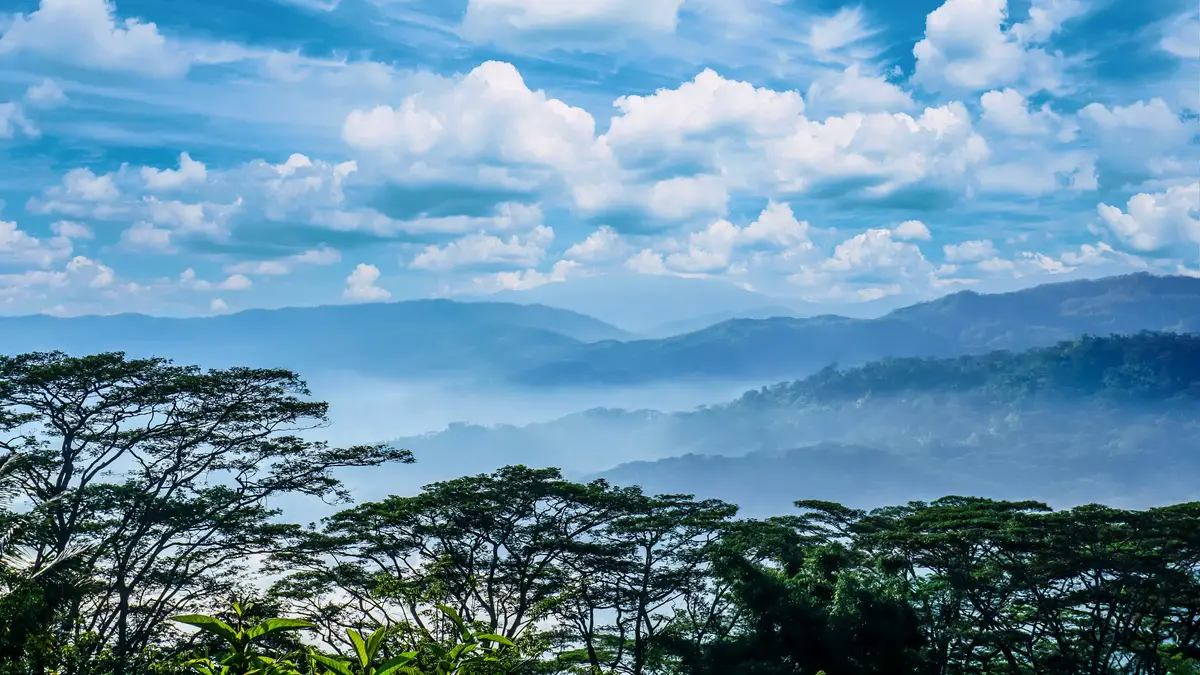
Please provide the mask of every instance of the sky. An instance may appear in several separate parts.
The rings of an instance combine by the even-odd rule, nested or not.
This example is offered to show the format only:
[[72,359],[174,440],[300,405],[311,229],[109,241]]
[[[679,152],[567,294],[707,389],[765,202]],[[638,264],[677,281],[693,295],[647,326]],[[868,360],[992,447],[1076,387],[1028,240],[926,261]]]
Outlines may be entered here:
[[258,307],[474,296],[599,275],[675,275],[717,278],[774,296],[827,304],[930,297],[966,288],[996,288],[1137,271],[1200,276],[1200,10],[1194,0],[862,0],[417,0],[0,0],[0,313],[208,315]]

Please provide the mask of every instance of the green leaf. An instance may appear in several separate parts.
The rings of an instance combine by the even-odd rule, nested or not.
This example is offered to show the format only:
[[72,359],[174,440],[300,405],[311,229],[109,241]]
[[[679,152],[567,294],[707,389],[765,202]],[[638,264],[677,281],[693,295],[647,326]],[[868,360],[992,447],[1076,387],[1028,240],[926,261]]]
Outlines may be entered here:
[[314,653],[310,655],[313,660],[329,669],[338,675],[354,675],[350,668],[350,664],[344,661],[319,654]]
[[463,640],[471,640],[471,634],[465,623],[458,613],[452,608],[446,605],[441,604],[437,604],[436,607],[451,620],[459,631]]
[[205,615],[180,615],[169,618],[173,621],[194,626],[201,630],[218,636],[224,639],[232,645],[238,645],[241,636],[229,625],[217,618]]
[[375,673],[375,675],[393,675],[398,673],[416,658],[418,652],[405,652],[384,662]]
[[512,641],[505,637],[497,634],[487,633],[482,634],[477,634],[474,636],[476,640],[483,641],[491,641],[511,647],[517,646]]
[[370,664],[370,656],[367,651],[367,647],[365,642],[361,635],[358,631],[348,628],[347,633],[358,657],[361,665],[363,669],[367,668]]
[[264,621],[250,629],[246,634],[252,640],[263,636],[282,631],[291,630],[300,630],[313,628],[313,624],[303,620],[287,618],[271,618]]
[[373,659],[379,651],[386,636],[386,627],[380,627],[371,634],[367,640],[367,650],[369,657]]

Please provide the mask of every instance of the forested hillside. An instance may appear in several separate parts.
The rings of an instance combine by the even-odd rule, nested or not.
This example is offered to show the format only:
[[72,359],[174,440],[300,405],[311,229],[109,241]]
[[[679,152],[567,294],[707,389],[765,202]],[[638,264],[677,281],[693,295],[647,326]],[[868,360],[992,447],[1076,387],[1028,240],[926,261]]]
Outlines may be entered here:
[[[828,368],[802,380],[751,391],[731,403],[673,415],[644,411],[597,410],[527,427],[455,425],[442,433],[400,440],[425,464],[417,470],[424,480],[445,477],[463,462],[486,469],[508,462],[556,463],[578,476],[598,475],[668,491],[683,489],[740,502],[748,500],[777,509],[792,499],[784,484],[770,489],[785,476],[822,497],[865,506],[880,505],[903,494],[938,495],[962,490],[992,496],[1033,496],[1070,503],[1119,498],[1130,504],[1157,503],[1196,494],[1189,471],[1200,470],[1200,458],[1186,449],[1200,443],[1200,416],[1196,415],[1200,365],[1200,335],[1144,332],[1133,336],[1091,337],[1020,352],[1000,352],[949,359],[891,359],[853,368]],[[803,448],[828,444],[855,446],[885,453],[891,463],[831,455],[813,458]],[[863,491],[837,477],[849,472],[885,486],[894,462],[910,478],[893,492]],[[742,481],[724,479],[735,464]],[[696,454],[657,465],[651,461]]]
[[[325,405],[309,400],[301,380],[288,371],[238,368],[212,371],[106,354],[82,358],[33,354],[0,358],[0,493],[5,496],[0,557],[0,673],[7,675],[520,675],[794,675],[887,673],[891,675],[1196,675],[1200,668],[1200,506],[1193,502],[1146,510],[1123,510],[1094,505],[1056,511],[1038,502],[952,497],[865,511],[807,497],[771,519],[739,519],[737,506],[725,502],[563,478],[558,470],[517,466],[434,483],[417,492],[355,503],[338,476],[347,467],[404,472],[412,456],[389,445],[335,449],[294,435],[325,421]],[[278,503],[307,498],[338,505],[338,511],[309,527],[291,524]]]

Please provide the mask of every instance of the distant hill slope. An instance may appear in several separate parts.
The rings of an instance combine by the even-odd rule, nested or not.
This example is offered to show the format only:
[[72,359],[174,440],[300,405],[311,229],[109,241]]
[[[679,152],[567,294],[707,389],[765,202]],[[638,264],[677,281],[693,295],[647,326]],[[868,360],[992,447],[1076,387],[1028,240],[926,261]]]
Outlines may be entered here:
[[558,465],[579,475],[601,476],[660,492],[690,492],[773,509],[803,495],[879,505],[902,499],[957,493],[1063,501],[1199,499],[1200,448],[1200,334],[1144,333],[1138,335],[1075,340],[1019,353],[999,352],[948,359],[890,359],[856,368],[827,369],[805,379],[752,391],[727,404],[674,414],[604,410],[578,414],[545,424],[492,429],[464,426],[402,442],[416,453],[425,477],[454,469],[485,470],[511,462]]
[[1043,286],[1013,293],[986,296],[968,292],[898,310],[876,320],[830,316],[731,320],[686,334],[653,340],[631,340],[628,333],[589,316],[547,306],[438,300],[249,311],[215,317],[175,319],[138,315],[92,316],[66,319],[38,316],[0,318],[0,353],[58,348],[75,354],[119,349],[135,355],[159,355],[203,365],[268,365],[292,368],[307,376],[336,370],[389,378],[450,377],[466,382],[484,381],[544,388],[708,381],[749,384],[802,377],[834,363],[852,366],[886,357],[949,356],[1046,345],[1087,334],[1133,333],[1142,330],[1200,331],[1200,279],[1142,275]]
[[78,354],[117,349],[138,355],[159,355],[206,365],[272,365],[292,368],[303,374],[315,371],[346,370],[369,374],[410,376],[459,372],[477,375],[494,375],[515,367],[529,367],[563,355],[589,341],[628,337],[624,332],[589,316],[545,306],[424,300],[420,301],[246,311],[228,315],[183,319],[128,315],[57,318],[46,316],[0,317],[0,352],[58,349]]
[[787,315],[809,316],[821,312],[819,307],[801,302],[785,301],[719,280],[653,275],[617,274],[581,278],[547,284],[529,290],[505,291],[483,297],[487,300],[522,303],[537,303],[571,310],[595,317],[634,333],[650,336],[665,335],[657,329],[665,324],[680,322],[688,324],[716,314],[739,316],[762,308],[782,305],[788,308]]
[[1005,294],[957,293],[934,301],[899,309],[877,319],[854,319],[832,316],[806,318],[738,319],[686,334],[655,340],[600,342],[581,347],[562,360],[539,365],[517,376],[521,382],[542,385],[592,383],[625,384],[668,379],[701,378],[748,379],[798,377],[833,363],[858,364],[889,356],[945,356],[1047,345],[1087,334],[1100,335],[1155,330],[1184,332],[1200,330],[1200,280],[1181,276],[1160,277],[1142,274],[1051,284]]

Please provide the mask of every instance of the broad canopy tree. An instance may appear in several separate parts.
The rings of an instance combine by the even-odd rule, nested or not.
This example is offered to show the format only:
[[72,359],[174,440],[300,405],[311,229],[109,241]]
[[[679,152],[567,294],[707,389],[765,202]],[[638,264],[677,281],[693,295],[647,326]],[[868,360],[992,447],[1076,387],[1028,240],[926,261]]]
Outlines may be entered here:
[[135,655],[154,642],[167,617],[185,607],[202,606],[226,595],[252,555],[272,552],[289,527],[278,523],[267,501],[281,494],[303,495],[332,502],[349,498],[335,474],[335,469],[412,461],[409,452],[379,445],[340,449],[302,439],[298,434],[326,423],[327,404],[313,401],[300,377],[286,370],[242,368],[205,371],[159,359],[131,359],[118,352],[79,357],[53,352],[0,358],[0,450],[25,458],[16,480],[22,497],[33,507],[46,504],[35,549],[39,558],[53,558],[74,547],[87,547],[74,566],[78,581],[73,596],[63,596],[57,610],[62,632],[71,634],[76,643],[96,645],[97,652],[81,654],[80,659],[110,659],[120,674]]

